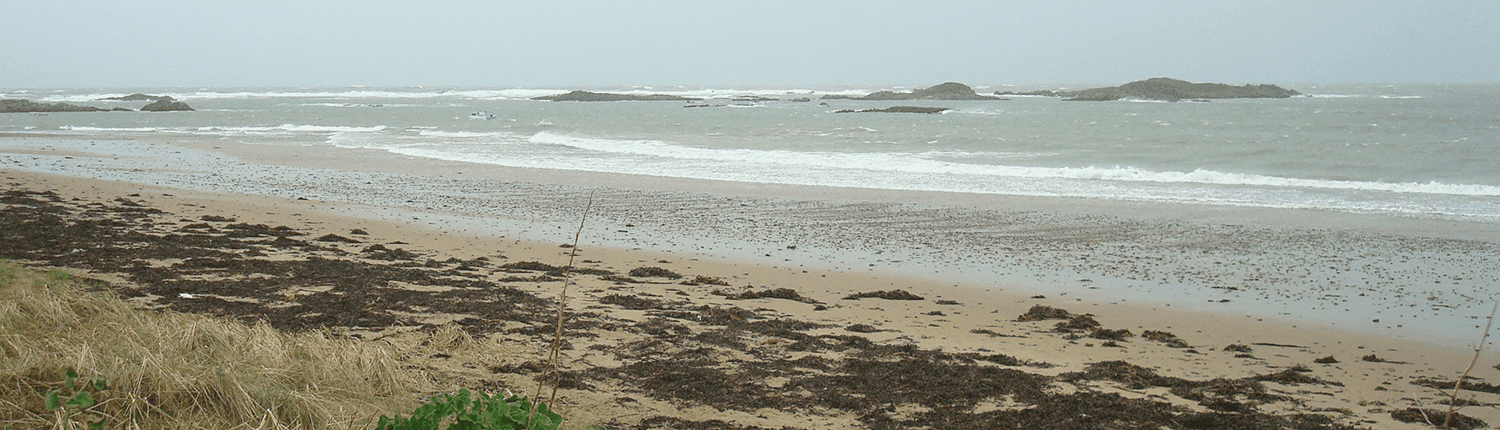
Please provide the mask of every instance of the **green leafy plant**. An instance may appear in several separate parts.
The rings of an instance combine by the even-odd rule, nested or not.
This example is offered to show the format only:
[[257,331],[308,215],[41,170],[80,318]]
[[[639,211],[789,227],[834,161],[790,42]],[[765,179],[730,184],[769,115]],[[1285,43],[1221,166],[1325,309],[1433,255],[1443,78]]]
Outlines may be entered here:
[[[65,372],[64,388],[50,390],[44,395],[45,407],[48,411],[61,412],[59,419],[76,415],[84,415],[84,421],[90,429],[102,429],[105,424],[104,415],[90,409],[97,404],[92,393],[107,389],[107,385],[104,380],[97,378],[86,384],[75,384],[78,375],[74,370],[70,369]],[[69,413],[70,409],[78,412]]]
[[532,405],[527,398],[519,396],[490,396],[482,392],[472,394],[464,388],[456,393],[430,397],[431,402],[419,407],[407,418],[382,416],[376,426],[376,430],[437,430],[446,419],[452,417],[451,423],[444,429],[449,430],[556,430],[562,421],[561,416],[548,410],[546,404],[538,403],[528,418]]

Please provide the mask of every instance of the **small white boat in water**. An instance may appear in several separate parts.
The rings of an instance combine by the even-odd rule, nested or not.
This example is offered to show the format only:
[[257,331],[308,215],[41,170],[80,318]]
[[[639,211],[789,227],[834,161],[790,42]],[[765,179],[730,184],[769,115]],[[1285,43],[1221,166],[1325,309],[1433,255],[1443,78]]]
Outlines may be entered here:
[[485,111],[477,111],[470,114],[469,119],[492,120],[496,118],[496,115],[489,114]]

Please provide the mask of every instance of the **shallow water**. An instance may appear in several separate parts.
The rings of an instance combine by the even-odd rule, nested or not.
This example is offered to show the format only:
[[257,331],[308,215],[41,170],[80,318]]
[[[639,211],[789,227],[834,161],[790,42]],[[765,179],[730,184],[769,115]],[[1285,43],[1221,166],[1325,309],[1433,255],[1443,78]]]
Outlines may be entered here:
[[[0,130],[72,134],[106,132],[157,135],[185,134],[242,138],[269,145],[316,145],[383,150],[402,155],[494,165],[759,183],[1167,202],[1275,208],[1302,208],[1431,218],[1500,221],[1500,84],[1292,86],[1310,97],[1179,102],[1068,102],[1053,98],[1015,97],[1005,101],[940,101],[872,102],[817,99],[827,93],[860,93],[860,89],[638,89],[627,91],[709,97],[708,107],[686,108],[682,102],[573,103],[531,101],[528,97],[563,92],[543,89],[385,88],[138,90],[177,96],[201,110],[185,114],[111,113],[0,116]],[[136,107],[126,102],[99,102],[100,98],[127,94],[124,90],[10,90],[5,97]],[[911,104],[953,108],[942,114],[836,114],[836,109],[880,107]],[[494,120],[469,119],[476,110],[496,116]],[[770,97],[773,101],[735,101],[745,96]]]

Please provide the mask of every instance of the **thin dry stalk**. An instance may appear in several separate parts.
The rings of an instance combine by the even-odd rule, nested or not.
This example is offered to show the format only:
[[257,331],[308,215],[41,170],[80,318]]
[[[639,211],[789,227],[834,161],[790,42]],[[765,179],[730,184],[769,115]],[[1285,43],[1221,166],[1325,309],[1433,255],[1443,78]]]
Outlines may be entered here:
[[[557,315],[554,340],[549,351],[548,364],[548,370],[539,378],[536,393],[532,407],[534,412],[535,408],[540,402],[540,394],[547,380],[553,378],[553,384],[550,396],[547,404],[554,404],[558,387],[557,374],[558,369],[561,343],[564,333],[564,324],[568,287],[571,282],[571,273],[579,246],[581,234],[592,206],[594,194],[591,190],[571,247],[568,262],[563,271],[563,286],[557,301]],[[530,414],[528,414],[528,422],[530,419]]]
[[1473,359],[1456,383],[1450,395],[1450,404],[1443,424],[1440,428],[1449,428],[1456,413],[1457,407],[1459,405],[1458,396],[1463,383],[1477,363],[1480,357],[1487,340],[1490,335],[1496,313],[1500,308],[1500,302],[1497,302],[1493,307],[1484,331],[1475,352]]

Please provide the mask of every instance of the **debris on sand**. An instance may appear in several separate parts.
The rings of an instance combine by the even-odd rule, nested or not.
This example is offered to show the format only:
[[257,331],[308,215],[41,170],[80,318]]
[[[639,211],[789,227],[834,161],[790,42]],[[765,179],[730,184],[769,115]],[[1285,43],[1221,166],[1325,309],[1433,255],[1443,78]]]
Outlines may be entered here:
[[900,289],[894,290],[856,293],[842,298],[845,300],[856,300],[866,298],[877,298],[889,300],[912,301],[926,300],[924,298]]
[[738,293],[730,293],[719,290],[714,290],[712,294],[723,296],[732,300],[743,300],[768,298],[788,300],[811,304],[822,304],[819,301],[803,296],[795,290],[788,288],[776,288],[774,289],[751,291],[746,291]]

